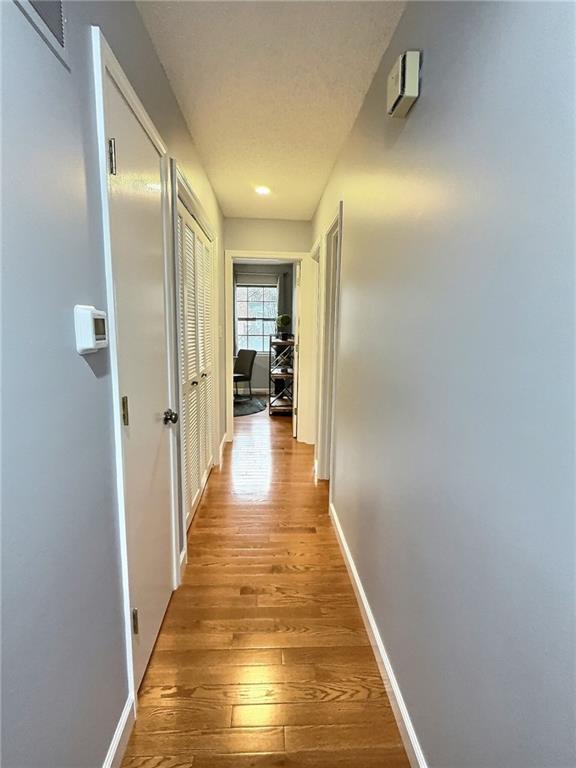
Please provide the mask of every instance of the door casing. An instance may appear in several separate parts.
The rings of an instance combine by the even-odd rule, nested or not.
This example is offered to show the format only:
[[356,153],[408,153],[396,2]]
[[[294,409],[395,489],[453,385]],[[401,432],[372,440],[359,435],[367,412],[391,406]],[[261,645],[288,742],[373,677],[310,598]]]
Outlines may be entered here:
[[[318,348],[319,374],[317,394],[317,409],[318,421],[315,460],[316,478],[325,480],[333,480],[333,471],[335,436],[335,420],[336,376],[339,339],[341,254],[342,250],[342,233],[343,203],[340,202],[337,215],[324,236],[320,257],[319,302],[319,341]],[[333,494],[333,482],[329,493]]]
[[[234,259],[264,260],[272,260],[299,264],[305,259],[311,257],[309,252],[252,251],[248,250],[227,250],[225,252],[225,287],[226,345],[226,442],[232,442],[234,433],[234,395],[233,378],[234,356],[234,329],[233,325],[234,311],[233,265]],[[308,329],[299,328],[304,334]],[[301,290],[297,291],[301,296]]]

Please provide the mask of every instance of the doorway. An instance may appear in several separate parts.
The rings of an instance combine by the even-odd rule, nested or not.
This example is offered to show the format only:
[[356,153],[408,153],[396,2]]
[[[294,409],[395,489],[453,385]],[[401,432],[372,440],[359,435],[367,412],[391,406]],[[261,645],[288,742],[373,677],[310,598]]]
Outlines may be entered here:
[[[300,320],[302,316],[302,287],[300,266],[304,259],[310,259],[309,253],[286,252],[232,251],[226,250],[225,255],[226,341],[226,391],[227,441],[232,441],[234,433],[234,403],[235,387],[233,374],[237,349],[247,348],[256,352],[252,374],[252,392],[254,396],[263,398],[269,407],[268,398],[279,396],[275,404],[285,408],[286,415],[291,416],[293,436],[297,437],[300,414],[298,406],[298,391],[299,381],[297,360],[300,348],[300,335],[306,332],[306,326]],[[283,347],[287,354],[280,359],[273,379],[270,370],[271,350],[274,357]],[[277,328],[276,321],[280,314],[286,316],[286,326]],[[240,396],[249,390],[241,381],[239,391]],[[271,338],[279,343],[271,346]],[[317,273],[311,272],[315,280]]]
[[296,402],[297,382],[296,371],[298,306],[296,284],[298,273],[298,262],[277,259],[237,258],[233,260],[233,332],[234,354],[234,419],[266,410],[270,416],[292,417],[294,432],[297,415]]

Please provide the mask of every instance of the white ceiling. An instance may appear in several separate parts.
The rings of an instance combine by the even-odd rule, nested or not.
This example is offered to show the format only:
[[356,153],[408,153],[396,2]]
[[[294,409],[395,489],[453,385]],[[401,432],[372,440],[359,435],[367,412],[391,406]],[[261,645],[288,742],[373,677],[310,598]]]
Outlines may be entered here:
[[[232,217],[311,219],[339,151],[354,122],[380,60],[404,8],[404,3],[387,1],[317,2],[240,1],[232,2],[179,2],[153,0],[139,3],[139,9],[175,93],[225,216]],[[267,185],[273,192],[266,198],[254,193],[256,185]]]

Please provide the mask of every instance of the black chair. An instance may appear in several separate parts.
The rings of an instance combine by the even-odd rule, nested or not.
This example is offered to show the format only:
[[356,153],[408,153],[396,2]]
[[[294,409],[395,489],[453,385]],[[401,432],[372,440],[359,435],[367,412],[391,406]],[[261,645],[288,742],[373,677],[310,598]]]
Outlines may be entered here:
[[238,383],[244,382],[248,382],[249,385],[250,399],[252,399],[251,381],[253,368],[257,351],[245,349],[239,349],[234,364],[233,378],[235,387],[235,393],[238,398]]

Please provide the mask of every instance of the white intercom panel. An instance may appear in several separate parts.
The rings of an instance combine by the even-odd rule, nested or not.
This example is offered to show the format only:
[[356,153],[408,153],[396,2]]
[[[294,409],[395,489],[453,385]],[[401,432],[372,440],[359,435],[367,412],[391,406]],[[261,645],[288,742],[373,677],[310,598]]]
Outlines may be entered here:
[[76,340],[76,347],[79,354],[83,355],[93,353],[108,346],[108,334],[107,317],[105,312],[95,309],[95,307],[86,305],[76,305],[74,308],[74,316]]
[[420,62],[421,58],[420,51],[406,51],[397,60],[389,74],[387,85],[387,111],[390,116],[404,118],[420,95]]

